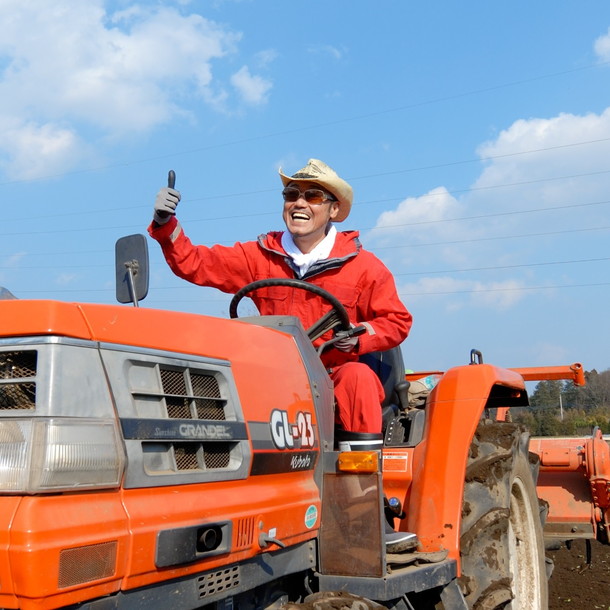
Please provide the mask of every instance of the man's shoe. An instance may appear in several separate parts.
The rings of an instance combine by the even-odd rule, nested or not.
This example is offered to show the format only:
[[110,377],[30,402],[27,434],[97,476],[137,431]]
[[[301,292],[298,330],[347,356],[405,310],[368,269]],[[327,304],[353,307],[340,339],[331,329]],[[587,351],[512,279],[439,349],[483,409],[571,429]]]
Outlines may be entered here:
[[408,532],[396,531],[386,522],[385,535],[386,553],[399,553],[414,550],[417,546],[419,542],[416,534]]

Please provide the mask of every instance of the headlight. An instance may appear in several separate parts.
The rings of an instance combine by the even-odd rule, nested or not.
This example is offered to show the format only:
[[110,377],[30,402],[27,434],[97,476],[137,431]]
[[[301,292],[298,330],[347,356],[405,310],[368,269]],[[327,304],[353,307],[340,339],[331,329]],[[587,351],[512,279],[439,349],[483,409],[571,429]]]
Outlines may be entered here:
[[119,485],[123,474],[125,459],[121,441],[114,421],[59,418],[0,419],[0,493],[38,493],[115,487]]

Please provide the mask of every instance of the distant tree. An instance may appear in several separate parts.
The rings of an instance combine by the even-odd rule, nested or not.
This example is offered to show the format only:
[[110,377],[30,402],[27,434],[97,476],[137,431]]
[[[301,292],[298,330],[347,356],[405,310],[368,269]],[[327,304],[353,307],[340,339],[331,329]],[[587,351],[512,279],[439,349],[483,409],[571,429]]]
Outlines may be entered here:
[[583,394],[583,387],[577,386],[570,381],[566,381],[563,383],[562,394],[562,404],[568,409],[581,409],[585,407],[586,400]]
[[561,434],[561,421],[552,410],[544,410],[541,414],[538,420],[538,428],[537,435],[544,436],[557,436]]
[[581,390],[581,394],[587,404],[590,408],[606,408],[610,407],[610,369],[599,373],[595,370],[585,374],[586,380],[586,384]]
[[530,398],[530,405],[533,407],[546,409],[554,407],[559,407],[560,403],[560,396],[563,390],[563,383],[558,380],[544,380],[537,384]]
[[521,423],[529,429],[532,435],[545,436],[565,435],[570,436],[589,436],[596,426],[604,433],[610,433],[610,369],[599,373],[595,370],[585,373],[586,383],[584,387],[575,386],[572,381],[546,380],[538,382],[530,396],[530,407],[516,410],[512,415],[514,421]]
[[526,427],[530,432],[531,435],[539,435],[538,430],[538,420],[533,412],[524,409],[520,409],[516,414],[511,414],[512,418],[515,423],[520,423]]

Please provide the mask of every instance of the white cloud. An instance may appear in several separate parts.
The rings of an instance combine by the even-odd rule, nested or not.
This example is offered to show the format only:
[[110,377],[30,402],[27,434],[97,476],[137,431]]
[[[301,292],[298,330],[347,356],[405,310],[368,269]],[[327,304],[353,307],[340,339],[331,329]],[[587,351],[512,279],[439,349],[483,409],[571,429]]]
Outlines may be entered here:
[[607,33],[597,38],[594,44],[594,49],[601,61],[610,61],[610,27]]
[[272,82],[259,76],[252,75],[247,66],[243,66],[240,70],[231,77],[231,82],[245,102],[252,105],[260,105],[266,101],[268,94],[272,87]]
[[556,343],[544,342],[536,342],[530,345],[526,341],[523,348],[530,360],[541,366],[563,365],[567,362],[570,362],[573,357],[573,352],[565,346]]
[[55,280],[57,285],[63,286],[67,286],[73,284],[79,278],[78,274],[74,273],[62,273],[57,276]]
[[264,68],[268,67],[271,63],[277,59],[278,55],[277,51],[273,49],[267,49],[262,51],[261,51],[254,56],[254,60],[255,64],[259,67]]
[[522,300],[534,296],[549,300],[557,296],[550,287],[600,281],[595,276],[584,279],[582,266],[563,267],[550,262],[600,256],[601,244],[594,239],[605,235],[600,229],[610,225],[607,205],[610,180],[607,160],[610,156],[610,108],[598,114],[577,115],[565,113],[549,118],[519,119],[499,133],[495,139],[477,147],[483,166],[468,192],[454,196],[444,187],[438,187],[419,197],[406,197],[394,210],[383,212],[367,238],[377,245],[398,276],[408,270],[430,270],[430,275],[403,289],[408,294],[452,294],[446,307],[459,308],[468,303],[494,310],[506,310]]
[[[11,271],[19,268],[21,262],[26,255],[26,251],[20,251],[8,256],[0,261],[0,283],[4,283],[7,279],[9,275],[4,271],[8,270]],[[0,299],[9,297],[5,294],[3,297],[3,290],[7,290],[0,285]]]
[[[220,60],[236,53],[240,35],[197,14],[184,15],[169,6],[129,5],[119,12],[106,13],[104,0],[73,1],[57,0],[50,4],[44,0],[4,0],[0,5],[0,20],[3,24],[3,35],[0,39],[0,96],[3,101],[0,113],[0,128],[4,131],[0,146],[8,160],[4,163],[20,176],[31,176],[37,172],[52,172],[82,154],[82,134],[87,133],[87,138],[124,138],[135,132],[147,131],[178,116],[188,115],[188,104],[203,102],[215,107],[230,102],[221,81],[215,79],[213,69]],[[272,83],[253,74],[245,68],[236,78],[239,100],[259,104],[264,103]],[[20,144],[18,151],[6,136],[8,131]],[[35,155],[38,160],[33,164],[27,160]],[[33,146],[26,151],[28,142]]]
[[74,131],[51,123],[43,124],[36,124],[32,122],[24,122],[20,124],[5,125],[2,131],[4,140],[7,144],[0,164],[9,178],[30,179],[45,174],[49,175],[60,171],[75,162],[85,154],[86,147]]
[[[380,243],[388,243],[397,235],[403,234],[407,230],[412,233],[414,238],[426,239],[430,237],[429,227],[440,221],[456,216],[460,209],[459,202],[449,193],[445,187],[438,187],[419,197],[409,197],[402,201],[395,210],[385,212],[380,215],[374,228],[371,233],[371,238],[378,239]],[[427,227],[420,232],[412,228],[419,225]]]
[[[541,178],[570,176],[599,169],[607,169],[606,161],[609,144],[603,140],[610,138],[610,107],[600,114],[590,113],[582,116],[564,113],[549,119],[536,118],[516,121],[508,128],[502,131],[496,139],[482,144],[478,149],[479,156],[487,162],[487,166],[473,186],[478,188]],[[544,185],[537,188],[544,189]]]
[[317,45],[313,45],[308,48],[308,53],[315,55],[321,55],[328,56],[337,61],[341,60],[347,54],[347,50],[344,48],[340,48],[333,45],[325,44],[319,44]]
[[27,252],[21,251],[15,253],[11,255],[4,261],[3,266],[10,268],[18,268],[21,261],[26,255]]

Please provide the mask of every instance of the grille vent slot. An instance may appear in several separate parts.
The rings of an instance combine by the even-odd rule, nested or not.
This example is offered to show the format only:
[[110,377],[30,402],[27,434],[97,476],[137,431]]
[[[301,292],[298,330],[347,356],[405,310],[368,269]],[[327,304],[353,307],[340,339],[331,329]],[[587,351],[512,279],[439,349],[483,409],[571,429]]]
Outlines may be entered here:
[[34,349],[24,351],[14,351],[0,352],[0,410],[11,410],[34,409],[36,400],[36,387],[37,353]]
[[236,523],[236,528],[235,543],[236,549],[242,549],[251,547],[254,541],[254,531],[255,533],[254,517],[239,519]]
[[225,569],[210,573],[203,576],[198,579],[199,600],[210,596],[226,592],[239,586],[240,582],[240,573],[239,566],[232,566]]
[[198,454],[200,450],[200,446],[198,444],[186,443],[174,443],[174,454],[177,470],[195,470],[199,469]]
[[225,421],[224,401],[222,399],[218,382],[215,376],[192,372],[188,369],[180,370],[161,368],[160,372],[163,391],[165,398],[168,417],[178,419],[204,419],[220,421]]
[[59,565],[58,585],[60,589],[109,577],[115,573],[118,544],[116,540],[92,545],[60,550]]
[[231,447],[229,443],[216,443],[206,445],[203,454],[204,462],[206,469],[211,469],[226,468],[229,466],[230,456],[230,449]]
[[[234,414],[221,385],[222,379],[217,373],[197,370],[189,367],[180,367],[158,363],[156,367],[161,388],[161,393],[150,393],[136,390],[132,392],[138,404],[139,416],[144,419],[148,417],[172,420],[180,420],[180,425],[187,420],[195,425],[213,426],[215,422],[226,422],[234,419]],[[145,443],[144,456],[148,472],[202,473],[206,472],[239,468],[242,454],[237,441],[211,440],[173,440],[165,442],[158,438],[155,443]]]
[[[223,403],[218,382],[215,376],[198,373],[186,369],[178,370],[166,368],[160,368],[160,373],[168,419],[198,419],[222,421],[226,419]],[[197,443],[173,443],[173,450],[175,463],[177,471],[188,471],[227,468],[230,462],[230,454],[231,446],[226,443],[209,443],[204,447]]]

